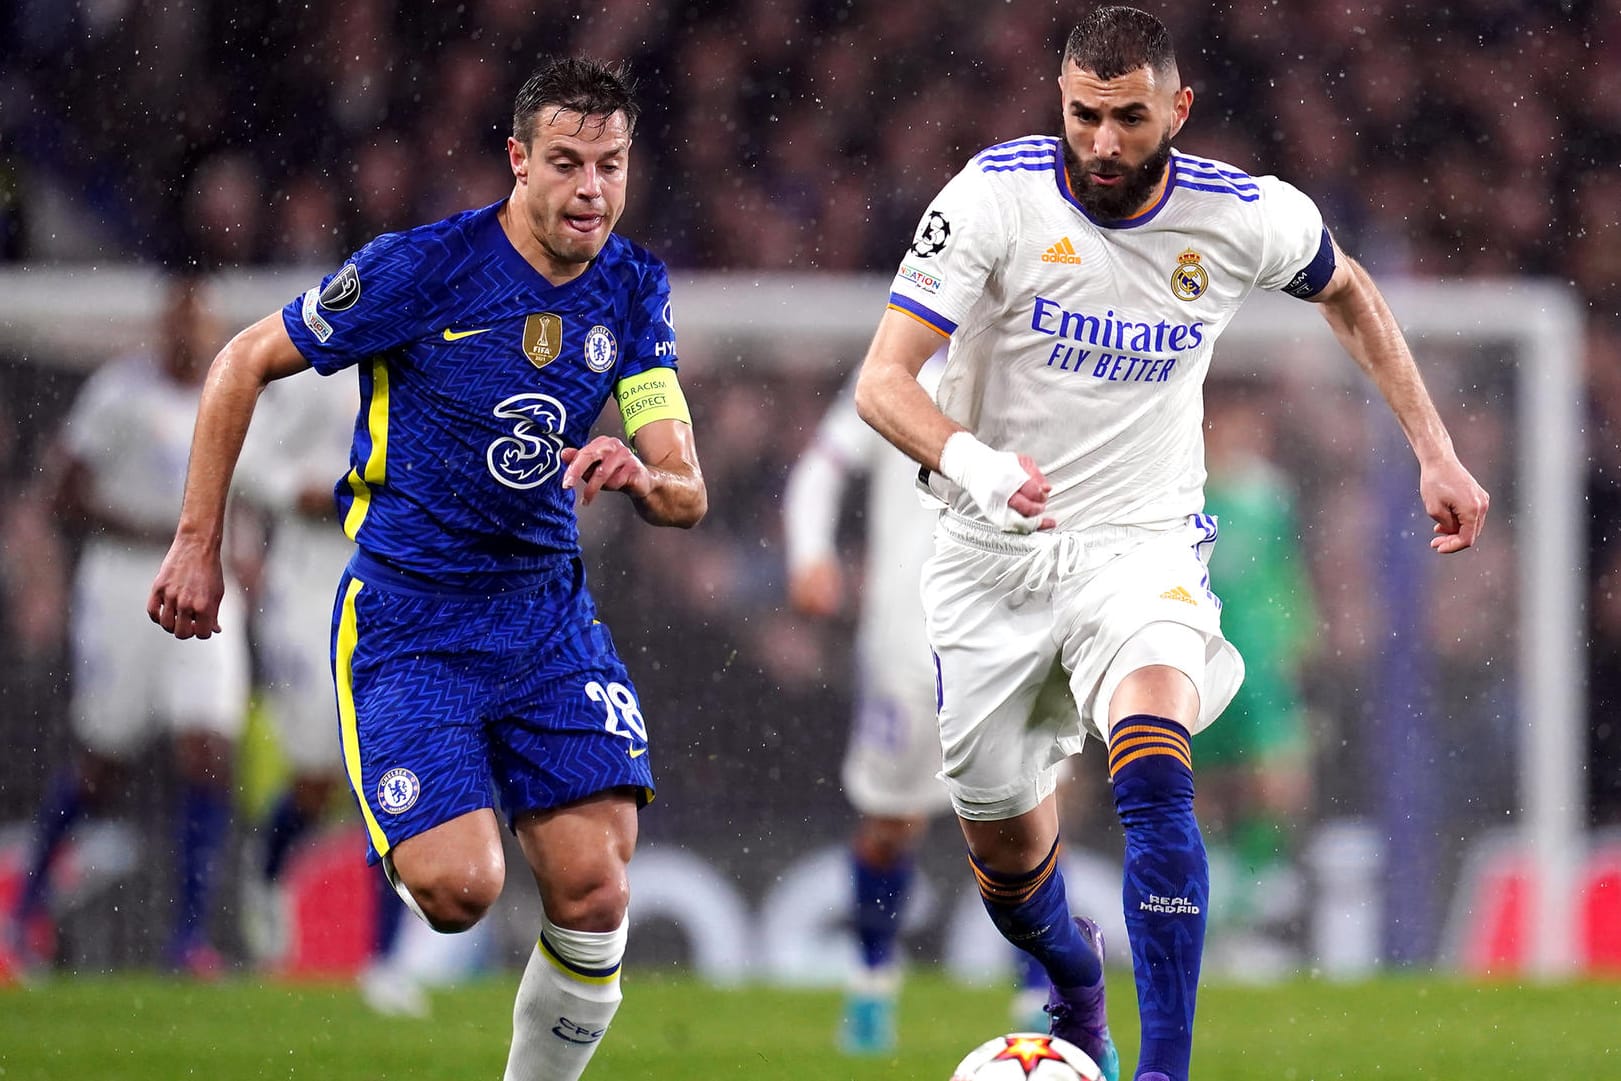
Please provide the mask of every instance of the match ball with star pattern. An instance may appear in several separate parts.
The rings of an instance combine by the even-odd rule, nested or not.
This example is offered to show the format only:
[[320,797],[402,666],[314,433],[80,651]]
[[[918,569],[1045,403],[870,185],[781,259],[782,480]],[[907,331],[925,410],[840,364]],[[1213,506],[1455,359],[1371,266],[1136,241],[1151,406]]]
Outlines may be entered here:
[[1102,1081],[1103,1075],[1093,1060],[1073,1044],[1049,1035],[1032,1033],[1014,1033],[997,1037],[982,1044],[967,1055],[951,1074],[951,1081]]

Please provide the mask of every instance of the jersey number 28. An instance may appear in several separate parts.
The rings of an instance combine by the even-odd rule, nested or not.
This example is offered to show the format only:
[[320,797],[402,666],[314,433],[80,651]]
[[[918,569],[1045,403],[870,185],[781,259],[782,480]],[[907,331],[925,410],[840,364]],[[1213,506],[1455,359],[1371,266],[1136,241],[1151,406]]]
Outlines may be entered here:
[[602,704],[606,710],[605,727],[608,733],[631,740],[645,742],[647,738],[645,724],[636,698],[632,691],[622,683],[614,682],[605,685],[597,681],[592,681],[585,685],[586,697]]

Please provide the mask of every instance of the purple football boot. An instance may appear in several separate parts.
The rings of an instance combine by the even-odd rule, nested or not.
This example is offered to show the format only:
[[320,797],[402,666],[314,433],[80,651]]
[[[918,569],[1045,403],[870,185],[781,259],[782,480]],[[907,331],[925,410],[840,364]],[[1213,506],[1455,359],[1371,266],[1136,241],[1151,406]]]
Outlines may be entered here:
[[[1118,1052],[1108,1030],[1104,981],[1101,977],[1093,988],[1071,989],[1066,995],[1055,984],[1050,991],[1046,1011],[1049,1016],[1049,1034],[1073,1044],[1089,1056],[1099,1067],[1106,1081],[1119,1081],[1120,1065]],[[1096,922],[1084,917],[1074,917],[1078,930],[1097,955],[1101,964],[1104,959],[1104,940]]]

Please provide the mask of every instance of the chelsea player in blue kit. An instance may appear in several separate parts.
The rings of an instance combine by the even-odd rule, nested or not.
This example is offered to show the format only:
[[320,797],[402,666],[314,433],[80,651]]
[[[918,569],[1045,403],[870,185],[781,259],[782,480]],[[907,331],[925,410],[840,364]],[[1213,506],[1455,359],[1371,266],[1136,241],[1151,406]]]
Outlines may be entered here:
[[[519,91],[507,150],[516,185],[507,200],[414,230],[378,237],[320,285],[241,333],[214,360],[197,423],[179,529],[150,592],[149,615],[176,638],[210,637],[223,590],[219,546],[228,483],[260,388],[311,366],[324,375],[357,369],[362,398],[348,472],[336,485],[339,516],[358,550],[337,588],[332,651],[343,759],[365,823],[371,852],[406,905],[440,932],[471,928],[498,898],[505,877],[496,805],[516,834],[545,906],[540,936],[518,989],[507,1081],[578,1079],[617,1008],[628,899],[627,866],[637,837],[637,812],[653,793],[644,710],[584,585],[574,506],[604,491],[623,491],[650,524],[692,527],[708,507],[686,407],[679,388],[667,274],[657,258],[611,232],[624,206],[637,104],[621,71],[592,61],[565,58],[545,65]],[[612,395],[634,448],[589,430]]]

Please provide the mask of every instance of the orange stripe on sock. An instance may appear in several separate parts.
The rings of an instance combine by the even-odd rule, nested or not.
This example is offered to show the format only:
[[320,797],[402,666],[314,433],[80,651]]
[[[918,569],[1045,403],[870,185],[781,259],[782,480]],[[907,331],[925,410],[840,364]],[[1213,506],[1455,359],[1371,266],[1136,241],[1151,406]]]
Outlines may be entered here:
[[1130,757],[1134,757],[1144,752],[1155,752],[1173,755],[1182,760],[1191,763],[1191,755],[1188,750],[1175,744],[1158,741],[1144,741],[1139,744],[1122,748],[1119,752],[1111,754],[1108,765],[1111,775]]
[[1132,750],[1148,745],[1156,745],[1169,746],[1189,753],[1191,749],[1188,742],[1189,741],[1161,735],[1137,735],[1118,740],[1110,746],[1110,758],[1116,757],[1128,750]]
[[1186,753],[1162,746],[1152,746],[1130,753],[1118,761],[1111,762],[1110,767],[1111,778],[1122,768],[1132,762],[1142,758],[1154,755],[1164,755],[1174,757],[1191,771],[1192,769],[1191,757]]
[[1058,850],[1056,845],[1047,859],[1033,873],[1035,877],[1023,883],[1003,883],[991,878],[970,858],[970,863],[982,896],[994,903],[1005,905],[1016,905],[1026,900],[1041,888],[1058,867]]
[[1148,725],[1134,725],[1115,730],[1111,736],[1112,742],[1126,736],[1144,734],[1149,734],[1179,741],[1186,745],[1189,740],[1188,736],[1181,728],[1171,729]]

